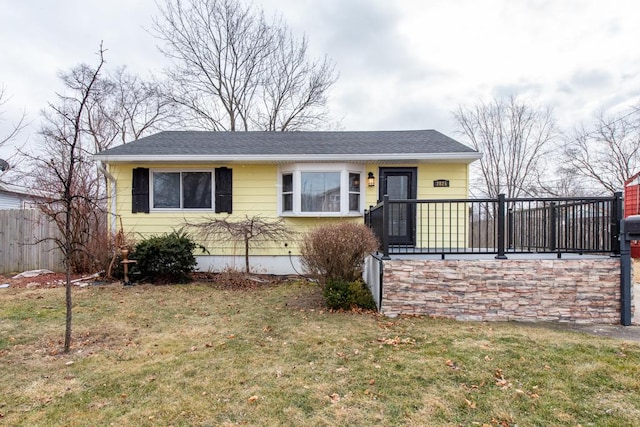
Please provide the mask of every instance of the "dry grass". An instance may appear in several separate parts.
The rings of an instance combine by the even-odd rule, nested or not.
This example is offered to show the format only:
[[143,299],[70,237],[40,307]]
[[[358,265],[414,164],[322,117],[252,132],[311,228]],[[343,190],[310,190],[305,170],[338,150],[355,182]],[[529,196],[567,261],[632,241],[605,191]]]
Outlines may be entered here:
[[329,313],[319,306],[317,286],[297,283],[242,291],[198,285],[120,287],[116,285],[74,289],[74,341],[71,355],[59,354],[64,328],[64,297],[62,289],[2,289],[0,296],[0,370],[0,424],[33,426],[136,425],[213,426],[250,425],[323,426],[346,425],[474,426],[589,425],[632,426],[640,417],[640,348],[638,344],[515,324],[460,323],[422,318],[389,319],[370,313]]

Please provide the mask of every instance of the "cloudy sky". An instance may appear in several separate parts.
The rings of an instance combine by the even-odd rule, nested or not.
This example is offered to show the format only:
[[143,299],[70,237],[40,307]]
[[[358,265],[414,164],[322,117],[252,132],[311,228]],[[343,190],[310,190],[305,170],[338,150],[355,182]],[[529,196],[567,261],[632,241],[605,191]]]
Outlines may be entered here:
[[[533,103],[552,106],[560,127],[569,130],[601,109],[613,112],[621,111],[640,102],[640,1],[631,0],[399,0],[254,0],[269,15],[280,13],[295,33],[308,35],[311,55],[318,57],[326,55],[335,62],[339,78],[331,93],[329,109],[345,130],[436,129],[458,138],[452,112],[458,105],[468,105],[497,96],[524,95]],[[157,9],[154,0],[0,0],[0,82],[11,97],[3,108],[0,136],[24,108],[33,125],[20,135],[19,141],[35,141],[40,112],[60,88],[57,73],[83,62],[95,65],[99,43],[104,42],[108,67],[124,66],[141,75],[160,74],[165,64],[156,47],[156,41],[148,32]]]

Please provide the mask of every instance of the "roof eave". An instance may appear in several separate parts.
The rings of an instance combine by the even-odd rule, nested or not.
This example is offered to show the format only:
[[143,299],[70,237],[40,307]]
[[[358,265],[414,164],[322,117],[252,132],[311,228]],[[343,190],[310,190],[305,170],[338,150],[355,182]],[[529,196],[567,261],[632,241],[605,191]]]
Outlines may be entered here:
[[393,153],[371,154],[291,154],[285,155],[281,154],[261,155],[132,155],[94,155],[94,159],[107,163],[185,163],[222,162],[226,163],[299,162],[330,162],[335,161],[340,162],[351,161],[360,162],[383,161],[432,162],[459,162],[470,163],[481,158],[483,154],[476,152],[458,152],[456,153]]

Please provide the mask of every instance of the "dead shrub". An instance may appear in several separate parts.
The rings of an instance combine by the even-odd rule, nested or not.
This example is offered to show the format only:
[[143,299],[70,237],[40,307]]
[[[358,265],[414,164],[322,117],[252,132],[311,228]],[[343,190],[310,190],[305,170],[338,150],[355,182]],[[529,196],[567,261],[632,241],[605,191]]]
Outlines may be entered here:
[[362,275],[362,268],[366,255],[378,249],[379,243],[372,231],[366,225],[347,222],[332,224],[318,226],[306,234],[301,245],[301,263],[304,269],[308,274],[317,275],[324,281],[339,280],[350,282],[357,280]]

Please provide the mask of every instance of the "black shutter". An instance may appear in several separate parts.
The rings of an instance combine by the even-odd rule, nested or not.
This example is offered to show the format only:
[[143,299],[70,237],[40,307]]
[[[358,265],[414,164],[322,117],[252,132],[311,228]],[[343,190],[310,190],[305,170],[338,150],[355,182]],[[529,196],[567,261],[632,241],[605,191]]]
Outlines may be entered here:
[[142,212],[147,213],[149,212],[149,169],[145,168],[133,168],[132,193],[132,213]]
[[232,213],[232,169],[223,167],[219,168],[215,168],[215,212],[218,213],[224,212],[228,213]]

